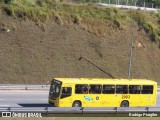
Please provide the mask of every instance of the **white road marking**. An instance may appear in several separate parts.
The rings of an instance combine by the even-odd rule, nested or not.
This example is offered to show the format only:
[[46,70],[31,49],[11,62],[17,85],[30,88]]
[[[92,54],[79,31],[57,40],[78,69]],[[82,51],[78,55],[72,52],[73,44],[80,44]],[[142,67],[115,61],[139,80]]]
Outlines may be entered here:
[[42,100],[49,100],[47,99],[39,99]]
[[11,105],[0,105],[2,107],[6,107]]
[[49,94],[49,92],[45,93],[46,92],[42,93],[33,93],[21,92],[5,92],[1,93],[0,91],[0,94],[44,94],[42,95],[47,94]]

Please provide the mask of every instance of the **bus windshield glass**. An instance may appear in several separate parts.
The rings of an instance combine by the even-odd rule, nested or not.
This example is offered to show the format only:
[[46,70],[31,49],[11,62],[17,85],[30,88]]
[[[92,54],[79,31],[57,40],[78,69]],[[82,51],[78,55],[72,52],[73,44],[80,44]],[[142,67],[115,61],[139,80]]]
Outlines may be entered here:
[[56,80],[53,80],[50,87],[50,96],[51,98],[55,98],[59,97],[60,93],[61,86],[61,82]]

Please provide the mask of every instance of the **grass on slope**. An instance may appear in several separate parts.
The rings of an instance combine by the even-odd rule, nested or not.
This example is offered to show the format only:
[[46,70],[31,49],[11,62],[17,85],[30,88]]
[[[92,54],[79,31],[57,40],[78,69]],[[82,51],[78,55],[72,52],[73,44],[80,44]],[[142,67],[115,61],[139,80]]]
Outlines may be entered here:
[[94,30],[89,30],[97,34],[98,34],[105,37],[105,35],[103,35],[104,31],[104,27],[97,27],[103,22],[108,23],[108,21],[112,21],[111,26],[120,29],[124,29],[125,24],[129,22],[136,21],[136,22],[139,26],[145,30],[145,31],[149,36],[152,41],[155,41],[160,40],[160,14],[151,12],[146,12],[138,10],[119,10],[121,9],[106,7],[108,8],[99,7],[93,4],[87,4],[83,5],[77,4],[76,5],[63,3],[59,2],[56,2],[52,0],[36,0],[30,1],[26,0],[22,1],[16,0],[11,0],[11,2],[4,3],[5,0],[1,2],[1,12],[5,11],[9,16],[14,16],[26,19],[27,18],[31,19],[37,22],[43,22],[43,23],[48,20],[46,19],[54,18],[57,23],[62,24],[82,24],[84,23],[88,26],[85,28],[89,29],[90,24],[96,25],[98,26],[95,26]]

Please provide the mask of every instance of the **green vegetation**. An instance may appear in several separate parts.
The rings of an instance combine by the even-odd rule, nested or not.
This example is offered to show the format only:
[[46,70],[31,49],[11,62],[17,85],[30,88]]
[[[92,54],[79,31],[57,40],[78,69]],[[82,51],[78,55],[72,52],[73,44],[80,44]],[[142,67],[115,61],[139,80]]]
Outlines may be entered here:
[[[40,0],[32,1],[24,0],[23,2],[18,0],[10,0],[10,2],[5,2],[5,0],[3,0],[0,5],[6,13],[10,16],[15,16],[23,18],[28,18],[33,20],[37,22],[44,22],[48,19],[54,17],[56,22],[59,24],[62,24],[64,20],[65,21],[69,21],[68,23],[80,24],[83,20],[84,23],[91,24],[87,22],[94,18],[93,24],[93,26],[98,19],[99,23],[100,21],[107,22],[108,20],[113,21],[114,26],[118,28],[119,29],[123,29],[124,24],[125,26],[124,20],[127,24],[127,22],[136,21],[139,26],[143,27],[146,32],[147,33],[148,33],[152,41],[159,40],[160,38],[160,29],[159,24],[160,24],[159,20],[160,16],[159,14],[146,12],[142,11],[138,11],[130,10],[131,11],[122,10],[114,8],[102,8],[98,7],[93,4],[84,5],[80,5],[76,4],[77,5],[71,5],[64,3],[60,3],[50,0]],[[95,28],[95,33],[100,33],[100,35],[102,35],[104,30],[103,28],[101,29],[97,28],[96,30]]]
[[158,19],[160,18],[156,16],[159,15],[151,12],[150,13],[146,13],[142,11],[130,11],[130,17],[134,19],[138,24],[139,26],[143,27],[146,32],[147,33],[148,33],[152,41],[159,40],[160,40],[159,35],[160,34],[159,31],[159,24]]

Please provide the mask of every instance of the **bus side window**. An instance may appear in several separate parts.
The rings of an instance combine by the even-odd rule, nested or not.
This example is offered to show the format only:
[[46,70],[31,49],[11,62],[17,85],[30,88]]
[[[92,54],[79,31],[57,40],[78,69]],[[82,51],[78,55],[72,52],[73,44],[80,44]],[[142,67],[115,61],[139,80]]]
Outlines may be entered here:
[[142,88],[142,94],[153,94],[153,85],[143,85]]
[[89,88],[90,88],[89,91],[90,94],[101,94],[102,86],[100,85],[90,85]]
[[116,85],[116,93],[119,94],[127,94],[128,92],[128,85]]
[[75,93],[78,94],[88,94],[88,85],[86,84],[76,84],[75,87]]
[[141,86],[139,85],[129,85],[129,94],[140,94],[141,88]]
[[115,85],[103,85],[103,94],[114,94],[115,92]]

